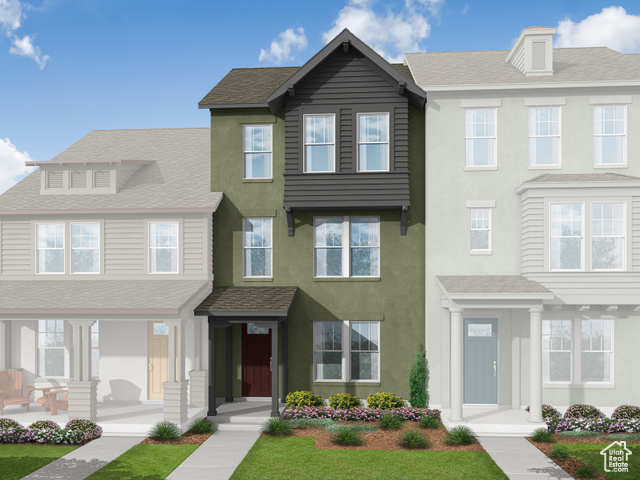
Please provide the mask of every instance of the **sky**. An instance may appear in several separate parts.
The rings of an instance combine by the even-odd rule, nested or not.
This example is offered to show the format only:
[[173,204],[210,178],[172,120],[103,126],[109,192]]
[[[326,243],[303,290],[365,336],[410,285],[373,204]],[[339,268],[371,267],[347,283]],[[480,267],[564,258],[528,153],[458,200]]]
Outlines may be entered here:
[[607,2],[587,0],[540,0],[531,2],[474,0],[325,0],[320,4],[302,1],[132,0],[0,0],[0,194],[33,170],[24,166],[25,160],[48,161],[93,129],[201,127],[209,126],[208,110],[198,110],[197,103],[231,68],[302,65],[345,27],[391,61],[401,61],[405,52],[510,49],[524,27],[535,25],[556,27],[555,47],[608,46],[624,53],[640,53],[640,1]]

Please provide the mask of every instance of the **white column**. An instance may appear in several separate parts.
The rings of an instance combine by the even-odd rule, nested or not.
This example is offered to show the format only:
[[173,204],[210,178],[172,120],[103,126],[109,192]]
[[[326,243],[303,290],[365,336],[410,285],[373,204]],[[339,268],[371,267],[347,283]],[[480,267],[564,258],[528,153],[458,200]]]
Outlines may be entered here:
[[80,321],[69,321],[73,328],[73,356],[74,360],[73,369],[73,381],[78,382],[82,381],[82,366],[81,362],[82,344],[81,340],[82,340],[81,328],[82,322]]
[[529,421],[536,423],[543,422],[542,410],[542,325],[541,314],[543,310],[542,305],[529,309],[530,317],[530,403],[530,412]]
[[202,368],[202,322],[201,318],[194,318],[194,329],[193,327],[194,335],[194,371],[200,371]]
[[10,365],[9,354],[10,339],[9,337],[10,335],[9,322],[5,320],[0,320],[0,370],[8,369]]
[[451,373],[450,398],[451,408],[450,421],[455,422],[459,422],[463,421],[463,330],[462,309],[458,308],[450,308],[451,338]]
[[91,379],[91,327],[95,322],[85,323],[82,327],[82,382],[89,382]]
[[69,402],[68,419],[76,418],[87,419],[95,421],[97,417],[97,380],[91,380],[91,327],[95,322],[95,320],[72,320],[68,322],[73,326],[74,354],[74,365],[73,380],[66,383],[69,389]]
[[184,320],[180,319],[174,319],[172,320],[165,320],[164,323],[169,326],[169,372],[168,381],[163,383],[163,416],[164,420],[174,423],[182,428],[187,419],[188,396],[187,387],[188,382],[184,380],[184,357],[185,353],[184,344]]

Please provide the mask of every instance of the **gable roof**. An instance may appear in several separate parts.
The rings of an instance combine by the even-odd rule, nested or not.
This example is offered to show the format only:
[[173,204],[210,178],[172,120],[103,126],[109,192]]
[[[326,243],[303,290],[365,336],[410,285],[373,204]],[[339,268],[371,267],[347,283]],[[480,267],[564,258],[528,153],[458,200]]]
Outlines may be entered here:
[[297,293],[297,287],[286,286],[276,287],[255,287],[234,286],[230,287],[215,287],[212,292],[195,310],[195,315],[210,316],[216,315],[227,316],[286,316]]
[[519,275],[509,276],[498,276],[474,275],[472,276],[437,276],[436,278],[444,292],[450,295],[463,294],[501,294],[505,295],[524,294],[550,294],[551,292],[539,283]]

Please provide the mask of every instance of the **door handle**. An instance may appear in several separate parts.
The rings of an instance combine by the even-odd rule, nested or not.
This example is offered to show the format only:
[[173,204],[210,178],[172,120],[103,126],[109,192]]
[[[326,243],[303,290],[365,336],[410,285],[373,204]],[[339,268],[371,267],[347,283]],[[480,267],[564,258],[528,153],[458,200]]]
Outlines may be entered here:
[[493,363],[493,372],[494,378],[497,374],[497,361],[494,360]]
[[148,361],[148,368],[151,373],[153,370],[153,366],[152,361],[150,358]]
[[272,357],[270,357],[270,361],[269,365],[270,369],[270,373],[272,370]]

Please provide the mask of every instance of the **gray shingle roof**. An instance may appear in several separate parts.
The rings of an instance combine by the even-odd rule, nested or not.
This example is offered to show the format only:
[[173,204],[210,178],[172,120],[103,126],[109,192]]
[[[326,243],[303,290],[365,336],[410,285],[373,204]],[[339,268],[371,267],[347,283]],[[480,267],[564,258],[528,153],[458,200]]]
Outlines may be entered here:
[[185,128],[181,129],[100,130],[91,132],[54,158],[53,162],[144,160],[154,160],[151,164],[143,165],[116,194],[56,195],[40,195],[41,174],[37,170],[0,196],[0,213],[20,210],[41,211],[135,209],[205,209],[214,211],[222,198],[222,193],[211,193],[210,128]]
[[196,312],[214,312],[219,314],[244,312],[267,313],[267,312],[284,314],[286,315],[297,292],[297,287],[251,287],[235,286],[233,287],[215,287],[210,295],[196,308]]
[[553,48],[553,64],[554,74],[550,76],[526,76],[506,60],[509,50],[449,52],[433,52],[407,53],[405,57],[415,78],[416,83],[422,87],[452,85],[519,84],[538,84],[568,82],[635,81],[640,83],[640,55],[623,54],[605,47],[588,47],[584,48]]
[[522,276],[482,276],[438,276],[437,279],[448,294],[550,294],[549,290],[535,281],[529,280]]
[[640,181],[639,177],[610,173],[591,173],[587,174],[542,174],[527,181],[533,183],[571,182],[621,182]]
[[54,314],[58,309],[63,311],[58,313],[82,313],[107,314],[130,313],[151,314],[155,313],[178,314],[194,294],[208,284],[201,280],[67,280],[63,281],[46,279],[40,280],[8,280],[0,281],[0,313],[47,313]]

